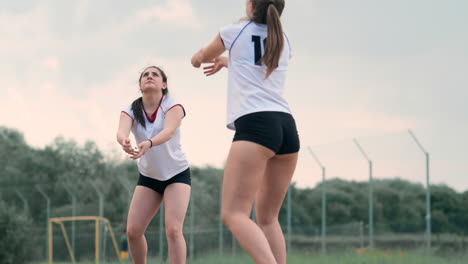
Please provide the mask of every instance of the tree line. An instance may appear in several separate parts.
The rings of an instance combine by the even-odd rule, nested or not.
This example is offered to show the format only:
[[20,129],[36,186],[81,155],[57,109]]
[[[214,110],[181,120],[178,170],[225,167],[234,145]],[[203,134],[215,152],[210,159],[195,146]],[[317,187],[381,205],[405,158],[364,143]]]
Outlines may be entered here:
[[[72,195],[76,198],[77,210],[76,215],[97,215],[98,195],[102,195],[105,202],[103,215],[113,223],[120,225],[117,229],[122,229],[125,223],[129,199],[138,175],[135,162],[115,159],[103,153],[93,141],[80,145],[74,141],[58,137],[50,144],[42,148],[35,148],[28,145],[20,131],[10,128],[0,127],[0,249],[0,263],[21,263],[38,256],[44,257],[45,247],[44,235],[46,218],[45,201],[39,190],[43,191],[49,198],[53,208],[51,217],[70,216]],[[423,233],[425,229],[425,186],[402,179],[383,179],[374,181],[374,221],[379,232],[398,233]],[[327,196],[327,226],[345,226],[351,223],[368,223],[368,183],[335,179],[326,182]],[[207,167],[192,167],[192,199],[196,214],[195,226],[200,230],[214,228],[219,224],[220,192],[223,172],[221,168]],[[445,233],[468,234],[468,191],[460,193],[445,185],[432,185],[431,189],[432,231],[436,233]],[[298,188],[293,184],[290,189],[291,195],[291,218],[294,234],[315,235],[321,226],[322,187],[320,183],[313,188]],[[286,230],[287,203],[281,208],[280,221]]]

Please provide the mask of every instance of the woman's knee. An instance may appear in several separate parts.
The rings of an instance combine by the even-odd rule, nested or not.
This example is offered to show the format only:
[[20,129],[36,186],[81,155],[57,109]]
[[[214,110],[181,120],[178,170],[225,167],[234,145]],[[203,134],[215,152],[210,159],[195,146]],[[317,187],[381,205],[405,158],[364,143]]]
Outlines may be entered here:
[[224,224],[228,227],[231,227],[237,223],[242,219],[249,218],[249,215],[242,212],[236,211],[235,212],[226,210],[222,210],[221,215],[222,220]]
[[279,224],[278,216],[276,215],[267,215],[257,214],[256,223],[261,227],[267,227]]
[[230,226],[230,223],[234,221],[235,215],[234,213],[224,209],[224,207],[221,212],[221,218],[223,222],[226,226]]
[[173,240],[183,236],[183,229],[182,225],[176,224],[166,224],[166,235],[168,239],[172,239]]
[[140,237],[144,235],[145,230],[138,226],[136,225],[131,224],[127,225],[127,235],[129,239],[132,239]]

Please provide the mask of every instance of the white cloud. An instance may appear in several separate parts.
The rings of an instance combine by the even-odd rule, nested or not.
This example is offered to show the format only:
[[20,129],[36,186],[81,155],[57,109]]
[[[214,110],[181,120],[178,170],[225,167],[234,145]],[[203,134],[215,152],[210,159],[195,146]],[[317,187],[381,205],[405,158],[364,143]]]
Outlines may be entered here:
[[18,56],[23,57],[27,57],[30,55],[37,55],[40,51],[48,46],[52,41],[50,37],[50,33],[47,20],[47,14],[44,8],[36,8],[20,15],[11,15],[4,13],[0,13],[0,33],[2,37],[2,41],[0,41],[0,55],[5,56],[14,59]]
[[77,8],[75,9],[77,21],[78,25],[82,25],[86,19],[89,6],[89,0],[81,0],[78,4]]
[[[190,67],[190,53],[197,48],[190,45],[154,47],[154,42],[145,42],[138,27],[153,25],[176,34],[180,31],[202,27],[201,21],[210,21],[208,25],[222,25],[226,19],[215,12],[206,13],[209,17],[200,17],[190,0],[175,0],[157,1],[144,9],[118,10],[87,0],[79,0],[71,9],[69,5],[53,5],[46,1],[15,15],[0,11],[0,56],[5,63],[0,64],[0,106],[0,125],[18,128],[33,146],[43,146],[59,135],[82,142],[88,139],[93,140],[107,153],[110,146],[116,147],[115,136],[120,109],[138,96],[137,80],[139,71],[146,65],[161,65],[169,76],[172,95],[183,103],[188,113],[182,128],[182,145],[193,165],[210,164],[221,166],[226,158],[232,135],[225,127],[226,71],[208,79]],[[338,38],[346,35],[348,26],[336,21],[336,6],[323,2],[330,9],[316,8],[326,16],[315,16],[313,26],[306,29],[299,26],[307,16],[299,7],[304,5],[303,1],[293,1],[286,11],[285,23],[289,21],[290,38],[297,53],[291,63],[287,92],[299,129],[302,146],[314,145],[357,137],[394,133],[410,128],[415,129],[434,154],[434,177],[465,189],[468,183],[455,178],[467,169],[459,147],[467,142],[461,139],[466,127],[462,121],[466,109],[462,103],[463,91],[460,87],[467,83],[464,73],[467,53],[463,49],[466,39],[434,31],[434,38],[445,41],[410,56],[380,56],[393,49],[377,41],[367,43],[372,49],[356,48],[354,44],[363,41]],[[330,175],[348,177],[355,162],[359,166],[354,176],[365,178],[365,165],[358,153],[351,154],[353,162],[335,153],[342,153],[342,145],[333,148],[327,143],[323,155],[329,152]],[[376,175],[392,176],[398,173],[411,174],[401,158],[401,151],[393,151],[400,161],[384,166],[376,163]],[[308,183],[321,177],[308,157],[301,160],[295,178]],[[363,138],[363,144],[378,161],[384,160],[383,152],[401,144],[396,141],[383,147],[378,144],[367,144]],[[329,35],[327,21],[332,21],[338,30]],[[412,142],[406,142],[409,151],[420,157]],[[198,34],[191,40],[195,43],[205,41],[203,34]],[[397,45],[406,49],[405,40],[396,38]],[[232,9],[232,19],[240,17],[239,9]],[[436,167],[439,160],[454,161],[449,163]],[[178,42],[185,35],[179,34],[173,38]],[[454,118],[450,125],[439,121]],[[157,53],[164,58],[147,58]],[[200,8],[204,5],[193,1],[195,7]],[[100,14],[114,17],[108,20]]]
[[48,69],[55,70],[59,69],[60,65],[60,60],[55,56],[50,56],[46,58],[41,62],[42,66]]
[[338,112],[332,114],[338,122],[339,126],[345,129],[367,130],[376,131],[384,133],[399,131],[403,130],[417,126],[417,122],[382,113],[366,111],[352,111],[350,112]]
[[126,27],[132,28],[144,24],[146,24],[154,20],[159,21],[163,23],[174,25],[183,26],[191,28],[198,28],[202,25],[199,19],[198,19],[192,6],[190,0],[172,0],[163,5],[158,6],[151,8],[146,8],[138,10],[132,18],[126,23]]
[[[115,77],[104,82],[93,84],[86,89],[87,93],[77,98],[68,93],[68,89],[60,89],[59,82],[54,80],[54,74],[48,73],[49,78],[44,78],[32,81],[9,79],[6,92],[0,99],[1,109],[14,109],[15,115],[10,111],[0,111],[0,125],[16,128],[23,132],[28,143],[38,148],[51,143],[54,137],[62,136],[68,139],[73,139],[81,143],[87,140],[93,140],[105,153],[111,153],[114,148],[123,156],[115,140],[115,135],[118,125],[120,111],[140,95],[137,82],[140,71],[147,65],[160,65],[169,77],[170,93],[183,104],[187,111],[187,116],[184,120],[182,128],[182,140],[183,147],[192,164],[196,165],[211,164],[222,166],[228,150],[232,132],[225,128],[225,107],[224,100],[217,99],[225,93],[225,82],[222,75],[207,80],[201,72],[193,70],[186,58],[175,59],[150,57],[139,60],[114,74]],[[57,63],[56,58],[52,57],[43,61]],[[38,72],[30,76],[33,80],[44,72]],[[30,91],[35,88],[37,96],[31,96]],[[212,90],[206,83],[217,84]],[[71,83],[70,89],[77,84]]]
[[[81,142],[88,140],[95,141],[103,150],[107,150],[109,142],[115,142],[114,137],[117,125],[119,109],[123,106],[123,101],[128,103],[138,89],[132,90],[130,82],[137,78],[134,68],[130,67],[115,74],[116,77],[102,84],[96,84],[89,93],[77,98],[68,93],[68,89],[62,89],[57,78],[59,72],[38,70],[27,74],[25,78],[9,78],[0,98],[0,104],[3,109],[0,113],[1,125],[16,128],[25,134],[26,141],[34,146],[41,147],[52,142],[53,137],[61,136]],[[52,56],[43,61],[44,66],[53,67],[59,67],[58,59]],[[70,83],[70,87],[74,85]]]
[[414,120],[384,113],[380,113],[365,109],[348,109],[344,110],[338,109],[335,110],[325,109],[321,111],[312,111],[312,108],[303,107],[305,108],[295,108],[295,116],[300,134],[304,135],[304,143],[311,144],[316,144],[355,137],[393,133],[413,128],[417,128],[421,126],[423,122],[419,120]]
[[8,109],[11,111],[0,111],[0,118],[2,125],[16,128],[25,133],[26,140],[34,145],[44,145],[51,142],[52,137],[59,135],[63,135],[67,137],[76,136],[69,131],[79,131],[79,123],[76,122],[77,103],[71,98],[61,95],[57,91],[57,87],[52,83],[45,83],[36,86],[39,91],[39,97],[33,99],[21,86],[13,85],[9,87],[6,94],[0,101],[4,109]]

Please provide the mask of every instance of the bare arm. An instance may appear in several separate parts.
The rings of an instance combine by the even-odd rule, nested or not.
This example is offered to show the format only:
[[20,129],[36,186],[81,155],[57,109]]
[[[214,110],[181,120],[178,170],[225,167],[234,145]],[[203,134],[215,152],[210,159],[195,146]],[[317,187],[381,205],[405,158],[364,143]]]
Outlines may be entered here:
[[184,117],[184,112],[182,106],[178,105],[171,109],[167,112],[166,113],[166,119],[165,121],[163,130],[150,140],[153,142],[153,146],[156,146],[164,143],[171,139],[180,125],[183,117]]
[[121,112],[117,134],[117,141],[122,147],[125,152],[132,155],[134,154],[134,150],[131,145],[129,137],[131,129],[133,123],[133,119],[125,113]]
[[166,112],[166,118],[163,130],[151,139],[143,141],[138,145],[139,151],[130,158],[136,159],[140,158],[150,147],[160,145],[166,142],[171,139],[180,125],[183,117],[184,117],[184,112],[182,106],[178,105]]
[[199,68],[202,63],[206,63],[213,62],[213,60],[221,55],[226,49],[222,41],[220,34],[218,34],[214,40],[207,46],[203,48],[193,55],[191,62],[194,67]]

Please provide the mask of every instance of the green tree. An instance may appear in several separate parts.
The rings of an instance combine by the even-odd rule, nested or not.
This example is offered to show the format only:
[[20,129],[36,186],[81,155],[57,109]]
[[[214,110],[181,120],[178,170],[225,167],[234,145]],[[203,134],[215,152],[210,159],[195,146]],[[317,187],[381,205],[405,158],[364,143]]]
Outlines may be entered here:
[[38,255],[38,238],[36,230],[34,227],[33,223],[28,214],[24,213],[23,210],[19,210],[3,201],[0,201],[0,263],[9,264],[24,263],[31,260]]

